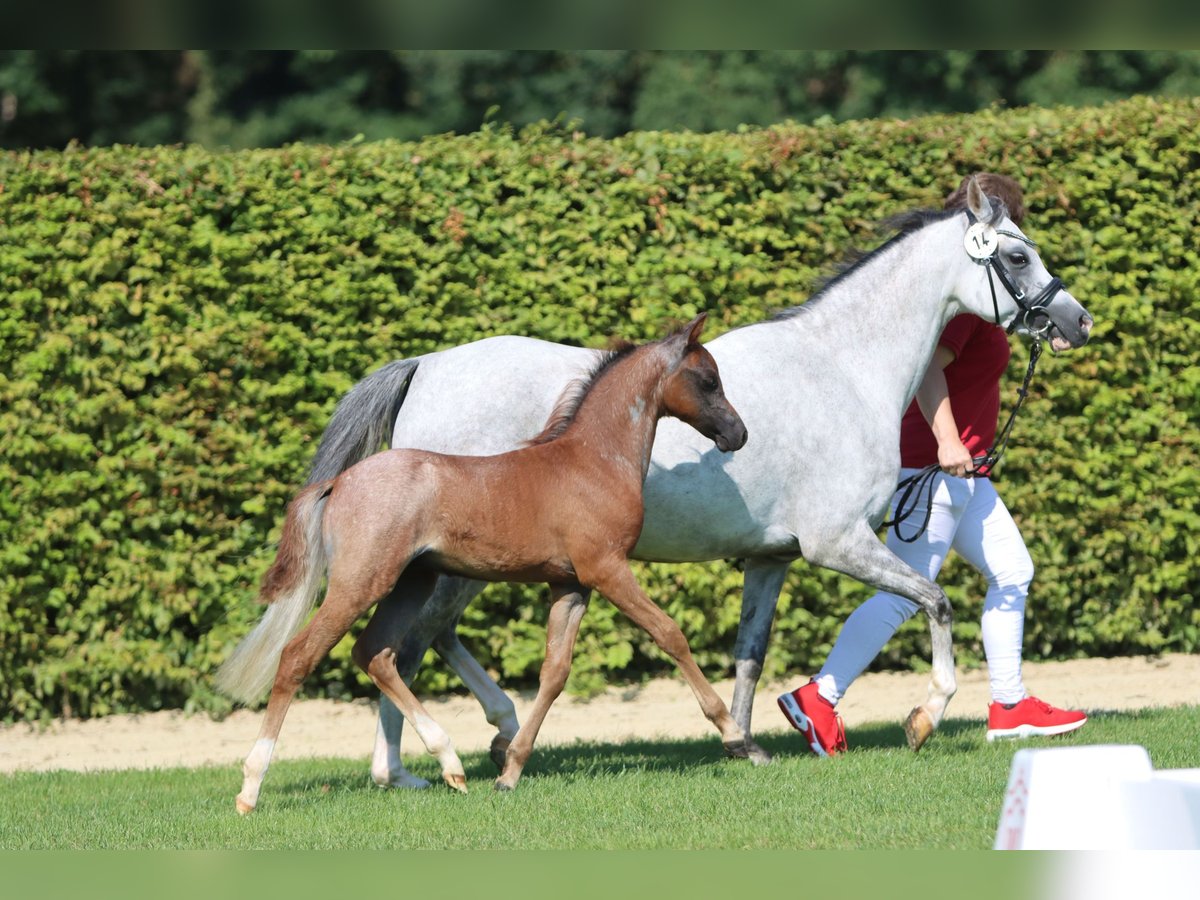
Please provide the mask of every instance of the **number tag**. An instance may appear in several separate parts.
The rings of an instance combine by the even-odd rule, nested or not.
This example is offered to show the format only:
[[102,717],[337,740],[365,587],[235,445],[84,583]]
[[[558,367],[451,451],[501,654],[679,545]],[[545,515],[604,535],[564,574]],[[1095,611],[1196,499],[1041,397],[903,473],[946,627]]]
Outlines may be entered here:
[[991,225],[981,222],[976,222],[968,228],[964,238],[964,245],[967,252],[973,259],[981,261],[992,257],[998,248],[999,239],[996,229]]

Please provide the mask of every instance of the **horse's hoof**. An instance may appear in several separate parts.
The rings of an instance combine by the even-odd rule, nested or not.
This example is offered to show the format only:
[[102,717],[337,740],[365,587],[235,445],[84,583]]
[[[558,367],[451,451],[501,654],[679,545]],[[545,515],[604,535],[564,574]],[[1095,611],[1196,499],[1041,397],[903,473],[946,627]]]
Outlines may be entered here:
[[239,815],[244,816],[254,811],[255,806],[247,802],[239,795],[235,800],[236,808]]
[[749,759],[756,765],[763,765],[771,762],[771,756],[764,750],[751,740],[746,737],[738,740],[722,742],[727,755],[733,758],[742,759]]
[[749,749],[749,757],[752,763],[756,766],[761,766],[770,764],[773,760],[772,755],[762,747],[751,741],[748,741]]
[[468,791],[465,774],[451,773],[446,772],[442,774],[444,780],[451,788],[460,793],[466,794]]
[[515,786],[507,783],[499,779],[495,780],[494,788],[496,792],[511,792]]
[[498,770],[502,771],[506,765],[507,757],[507,751],[511,743],[510,739],[498,733],[492,740],[489,753],[491,760]]
[[905,733],[909,747],[914,752],[919,751],[928,738],[932,735],[935,727],[928,713],[921,707],[916,707],[912,711],[905,723]]
[[371,777],[374,784],[381,789],[393,789],[420,790],[430,787],[430,781],[414,775],[402,769],[398,773],[394,774],[382,769],[377,771],[372,771]]

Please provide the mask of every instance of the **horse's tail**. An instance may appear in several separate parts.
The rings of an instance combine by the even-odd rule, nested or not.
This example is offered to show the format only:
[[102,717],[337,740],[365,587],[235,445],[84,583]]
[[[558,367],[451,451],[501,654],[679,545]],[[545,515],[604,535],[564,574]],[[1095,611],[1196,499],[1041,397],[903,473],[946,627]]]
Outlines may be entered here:
[[352,465],[390,443],[392,432],[411,379],[418,365],[418,360],[403,359],[386,364],[359,382],[338,402],[313,459],[307,483],[311,484],[333,478]]
[[326,566],[321,514],[332,483],[328,480],[309,485],[300,491],[288,506],[276,559],[264,577],[258,599],[269,606],[259,623],[241,642],[217,673],[216,686],[221,692],[248,705],[259,700],[272,683],[283,649],[301,628],[315,604]]

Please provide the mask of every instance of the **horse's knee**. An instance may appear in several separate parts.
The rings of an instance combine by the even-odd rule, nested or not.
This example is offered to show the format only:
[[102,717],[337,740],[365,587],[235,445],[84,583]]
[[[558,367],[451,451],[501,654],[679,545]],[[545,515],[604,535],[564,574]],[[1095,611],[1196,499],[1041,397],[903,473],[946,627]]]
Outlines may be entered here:
[[449,626],[441,629],[433,638],[429,645],[439,656],[446,658],[461,652],[466,652],[458,637],[457,632],[458,621],[457,616]]
[[387,648],[386,643],[377,638],[374,639],[368,636],[369,632],[364,632],[355,642],[351,650],[351,656],[354,663],[365,673],[370,674],[372,665],[380,653]]
[[937,625],[948,628],[951,626],[953,619],[953,610],[946,593],[939,588],[934,596],[930,605],[930,617]]

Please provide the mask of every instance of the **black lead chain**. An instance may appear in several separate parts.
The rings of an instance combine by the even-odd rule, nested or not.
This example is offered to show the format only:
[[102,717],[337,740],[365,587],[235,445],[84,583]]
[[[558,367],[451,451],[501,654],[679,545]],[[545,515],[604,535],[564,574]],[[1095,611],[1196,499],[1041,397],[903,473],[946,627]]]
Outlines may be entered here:
[[1022,383],[1018,391],[1018,399],[997,440],[983,457],[976,458],[974,462],[976,471],[984,467],[990,472],[998,463],[1006,450],[1015,420],[1028,394],[1029,387],[1039,358],[1042,351],[1042,345],[1040,340],[1034,340],[1031,346],[1030,360]]
[[[933,464],[902,480],[897,487],[897,491],[902,493],[895,503],[895,518],[882,522],[882,527],[892,527],[898,539],[906,543],[912,543],[927,529],[932,509],[932,498],[937,476],[941,471],[940,466]],[[1030,359],[1024,379],[1018,391],[1018,400],[999,436],[987,453],[973,459],[974,468],[966,477],[989,474],[999,462],[1007,447],[1014,422],[1026,398],[1036,365],[1042,351],[1041,341],[1036,339],[1032,342]],[[923,496],[925,512],[924,518],[917,530],[907,537],[901,534],[899,525],[913,516]],[[987,474],[980,471],[986,468]]]

